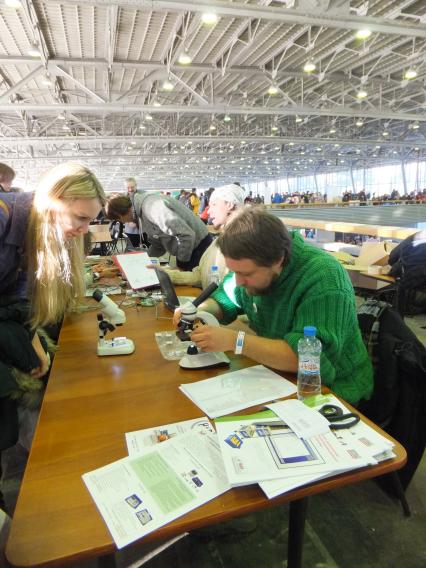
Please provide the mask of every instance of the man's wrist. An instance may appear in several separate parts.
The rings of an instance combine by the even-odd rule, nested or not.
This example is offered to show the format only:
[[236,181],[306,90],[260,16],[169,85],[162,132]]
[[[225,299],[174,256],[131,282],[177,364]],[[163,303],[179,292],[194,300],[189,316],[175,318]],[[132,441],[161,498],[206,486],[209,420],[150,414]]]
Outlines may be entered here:
[[240,330],[237,334],[235,344],[234,353],[238,355],[242,354],[245,338],[245,332]]

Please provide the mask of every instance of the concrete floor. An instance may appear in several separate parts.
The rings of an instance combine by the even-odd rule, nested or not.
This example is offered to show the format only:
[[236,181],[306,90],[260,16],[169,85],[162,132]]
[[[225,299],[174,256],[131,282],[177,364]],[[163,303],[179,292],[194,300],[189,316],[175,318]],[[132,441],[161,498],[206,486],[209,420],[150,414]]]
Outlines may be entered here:
[[[308,568],[391,568],[399,566],[406,568],[422,568],[426,566],[426,454],[406,492],[412,514],[410,518],[404,517],[399,503],[386,495],[374,481],[367,481],[312,497],[309,503],[305,538],[303,567]],[[144,547],[128,547],[116,555],[118,568],[137,568],[143,565],[147,568],[261,568],[282,568],[286,566],[286,555],[288,516],[288,506],[272,507],[268,510],[188,535],[153,558],[147,561],[142,560],[148,549]],[[25,454],[14,455],[15,463],[2,487],[9,507],[13,510],[25,461]],[[426,315],[405,319],[426,346]],[[92,561],[73,565],[77,568],[95,568],[97,562]]]

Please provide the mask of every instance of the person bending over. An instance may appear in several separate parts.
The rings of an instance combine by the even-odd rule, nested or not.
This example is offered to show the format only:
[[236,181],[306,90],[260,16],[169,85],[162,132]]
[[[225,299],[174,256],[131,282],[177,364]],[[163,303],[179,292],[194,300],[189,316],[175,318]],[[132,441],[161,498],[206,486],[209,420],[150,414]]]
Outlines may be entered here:
[[200,258],[211,243],[212,238],[203,222],[179,201],[169,196],[143,191],[134,195],[133,204],[129,197],[120,195],[110,198],[107,203],[106,214],[110,220],[118,220],[124,223],[134,221],[138,221],[142,230],[147,233],[150,244],[148,254],[153,257],[158,257],[167,252],[175,256],[177,266],[183,270],[190,270],[199,264]]
[[[229,324],[242,314],[246,314],[253,334],[246,334],[242,353],[260,363],[279,370],[296,372],[298,367],[297,345],[305,326],[314,325],[323,348],[321,356],[321,374],[323,382],[350,403],[356,403],[361,399],[370,397],[373,387],[373,371],[358,325],[353,288],[345,270],[331,255],[304,242],[297,231],[289,233],[279,218],[263,210],[248,208],[239,213],[225,228],[217,243],[230,271],[214,295],[199,307],[214,314],[221,324]],[[193,331],[190,339],[205,351],[230,351],[235,349],[238,330],[202,325]],[[175,325],[179,321],[181,309],[177,308],[174,317]]]
[[36,331],[41,327],[59,323],[78,295],[84,295],[83,235],[88,232],[89,222],[97,216],[105,201],[105,195],[101,185],[92,172],[80,165],[68,163],[55,167],[45,174],[34,193],[0,194],[0,201],[0,431],[0,449],[13,445],[16,441],[18,425],[16,403],[9,397],[20,388],[17,382],[17,371],[25,374],[28,379],[37,381],[45,375],[49,366],[49,359]]

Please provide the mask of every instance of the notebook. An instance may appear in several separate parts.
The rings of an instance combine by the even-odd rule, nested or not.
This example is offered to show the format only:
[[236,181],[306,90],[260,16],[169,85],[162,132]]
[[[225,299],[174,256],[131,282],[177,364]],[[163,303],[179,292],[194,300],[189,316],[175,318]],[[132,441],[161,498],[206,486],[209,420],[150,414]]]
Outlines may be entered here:
[[174,285],[169,276],[165,271],[159,269],[155,269],[160,285],[164,298],[163,300],[165,305],[169,310],[174,311],[178,307],[182,305],[188,301],[192,301],[196,298],[192,296],[177,296]]

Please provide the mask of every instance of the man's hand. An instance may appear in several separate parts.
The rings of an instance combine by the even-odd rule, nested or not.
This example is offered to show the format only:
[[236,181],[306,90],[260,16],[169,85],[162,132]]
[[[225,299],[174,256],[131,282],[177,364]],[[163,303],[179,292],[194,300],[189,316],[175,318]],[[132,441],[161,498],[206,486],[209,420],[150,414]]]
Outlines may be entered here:
[[237,336],[237,332],[234,330],[221,327],[217,327],[206,325],[198,325],[193,331],[191,335],[191,339],[198,347],[207,352],[217,352],[234,350]]
[[50,364],[50,358],[49,354],[45,352],[41,344],[39,337],[36,332],[32,341],[32,345],[40,361],[40,365],[37,367],[31,370],[30,374],[31,378],[35,379],[39,379],[43,377],[47,372],[49,368]]
[[173,321],[174,326],[177,328],[181,318],[182,311],[183,310],[179,307],[174,310]]

